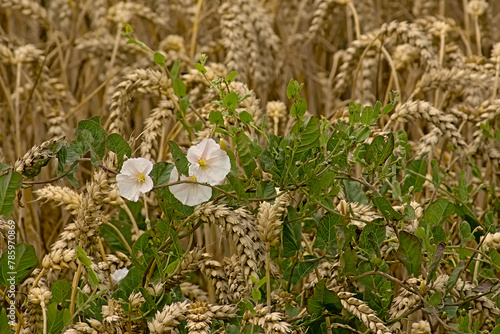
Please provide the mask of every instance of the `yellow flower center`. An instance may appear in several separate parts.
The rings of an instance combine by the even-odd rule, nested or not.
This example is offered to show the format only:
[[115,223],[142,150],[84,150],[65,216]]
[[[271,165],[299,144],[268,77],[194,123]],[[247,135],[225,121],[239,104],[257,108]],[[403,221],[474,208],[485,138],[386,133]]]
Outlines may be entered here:
[[137,182],[140,183],[144,183],[145,181],[145,175],[141,173],[137,176]]
[[196,181],[197,180],[195,176],[193,175],[189,177],[191,181]]
[[207,167],[207,161],[202,158],[199,160],[199,164],[201,168],[203,168]]

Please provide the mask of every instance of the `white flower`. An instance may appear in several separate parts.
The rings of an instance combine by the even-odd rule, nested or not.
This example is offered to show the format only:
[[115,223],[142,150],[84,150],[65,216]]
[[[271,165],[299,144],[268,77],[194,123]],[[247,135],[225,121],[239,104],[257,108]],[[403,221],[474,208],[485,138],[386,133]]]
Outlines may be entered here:
[[118,284],[122,279],[126,277],[129,271],[127,268],[123,268],[115,271],[111,276],[112,279],[114,284]]
[[200,182],[207,183],[211,185],[216,185],[222,182],[231,169],[230,159],[226,152],[220,148],[220,146],[212,139],[205,139],[197,145],[190,147],[187,153],[187,158],[191,164],[189,168],[189,174],[195,176],[199,183]]
[[[207,201],[211,198],[212,192],[211,187],[206,186],[195,183],[180,183],[180,184],[169,186],[170,191],[182,204],[190,206],[194,206],[202,203]],[[179,175],[177,170],[175,166],[171,173],[169,182],[173,182],[178,181]],[[187,177],[182,174],[180,180],[188,180],[197,181],[197,178],[194,176]]]
[[116,175],[117,184],[120,194],[120,195],[129,200],[134,201],[138,201],[140,194],[150,191],[153,187],[153,181],[149,175],[149,174],[153,168],[153,163],[145,158],[136,158],[132,159],[129,159],[124,162],[120,174]]

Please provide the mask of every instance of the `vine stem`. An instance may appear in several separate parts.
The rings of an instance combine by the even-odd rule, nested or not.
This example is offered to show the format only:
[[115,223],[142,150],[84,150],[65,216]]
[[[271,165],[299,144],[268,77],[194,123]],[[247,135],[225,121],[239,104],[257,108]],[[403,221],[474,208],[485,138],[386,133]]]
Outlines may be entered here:
[[203,0],[198,0],[194,19],[193,30],[191,38],[190,51],[190,58],[193,59],[194,57],[196,46],[196,42],[199,25],[201,9],[203,4]]
[[45,304],[45,300],[42,300],[41,303],[42,312],[43,322],[43,334],[47,334],[47,324],[48,326],[47,319],[47,309]]
[[266,276],[267,280],[266,280],[267,300],[267,306],[270,307],[271,307],[271,294],[270,275],[270,243],[268,242],[266,242]]
[[72,287],[71,297],[70,302],[70,307],[69,312],[70,310],[70,315],[73,316],[75,311],[75,307],[77,290],[79,280],[82,270],[82,264],[79,260],[78,263],[78,267],[73,278]]

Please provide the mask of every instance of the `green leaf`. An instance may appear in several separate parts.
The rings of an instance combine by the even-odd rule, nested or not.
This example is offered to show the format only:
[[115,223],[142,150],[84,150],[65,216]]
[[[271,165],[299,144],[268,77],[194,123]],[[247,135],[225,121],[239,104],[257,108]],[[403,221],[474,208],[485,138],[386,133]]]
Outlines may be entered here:
[[313,297],[308,299],[307,309],[310,314],[315,318],[319,317],[326,311],[333,313],[338,313],[342,310],[342,306],[338,297],[334,292],[327,289],[326,286],[325,280],[323,279],[316,284]]
[[465,267],[465,261],[461,260],[458,265],[454,268],[447,282],[446,287],[445,295],[454,287]]
[[233,114],[238,105],[239,99],[238,95],[234,92],[232,92],[224,97],[223,99],[223,103],[225,107],[226,107],[230,114]]
[[397,257],[403,264],[407,269],[410,275],[418,276],[421,272],[422,252],[422,247],[420,241],[418,237],[405,231],[401,231],[399,235],[399,247],[397,253]]
[[245,199],[248,197],[245,190],[245,186],[243,182],[238,178],[236,177],[231,173],[227,175],[227,177],[231,185],[236,192],[236,193],[241,199]]
[[112,133],[107,137],[106,141],[108,149],[116,153],[118,160],[118,168],[122,168],[121,167],[123,163],[125,155],[130,158],[132,154],[131,148],[125,139],[120,135],[116,133]]
[[181,110],[183,114],[186,114],[188,108],[190,104],[190,95],[188,94],[180,99],[179,103]]
[[141,235],[135,243],[133,244],[132,249],[131,260],[136,267],[140,267],[141,269],[145,269],[148,262],[153,256],[150,243],[150,240],[152,232],[153,231],[149,230]]
[[71,316],[68,309],[64,309],[58,310],[58,303],[50,303],[47,308],[47,333],[53,334],[60,333],[63,328],[70,322]]
[[295,87],[296,81],[295,81],[292,79],[290,79],[290,81],[288,85],[286,90],[287,98],[290,99],[296,94],[296,89]]
[[382,111],[382,115],[383,115],[387,114],[393,110],[394,106],[393,104],[388,104],[388,105],[384,107]]
[[184,175],[188,175],[188,168],[189,162],[186,156],[179,147],[174,141],[169,141],[168,144],[171,152],[174,159],[175,164],[179,173],[180,174]]
[[469,316],[466,314],[463,316],[459,316],[458,319],[459,324],[458,329],[463,332],[470,333],[471,333],[470,320]]
[[491,333],[492,334],[500,334],[500,325],[497,325],[493,330]]
[[93,269],[91,260],[88,257],[86,253],[81,247],[77,246],[75,249],[76,256],[85,267],[91,284],[93,287],[97,287],[100,281],[97,275]]
[[225,80],[227,84],[230,84],[234,79],[238,73],[239,72],[233,71],[231,72],[227,75]]
[[413,193],[417,193],[422,191],[422,187],[424,183],[427,169],[427,162],[424,160],[413,160],[407,168],[415,173],[406,173],[407,175],[404,184],[402,188],[402,192],[405,196],[408,192],[409,188],[413,186]]
[[355,138],[355,141],[358,143],[364,142],[370,135],[371,133],[371,128],[367,126],[363,126],[355,130],[353,134]]
[[288,206],[288,212],[287,221],[284,223],[282,232],[283,234],[282,240],[283,238],[282,256],[289,258],[295,255],[301,249],[302,231],[302,227],[301,220],[297,218],[297,213],[294,207]]
[[309,273],[317,267],[319,259],[317,257],[308,255],[303,258],[308,262],[301,262],[297,264],[293,264],[288,267],[285,271],[283,276],[285,280],[290,281],[292,286],[296,285],[299,282],[303,279],[307,277]]
[[299,142],[297,147],[295,150],[295,154],[298,155],[305,153],[309,150],[317,147],[319,143],[320,131],[320,123],[317,117],[312,117],[304,123],[304,127],[301,131],[298,141]]
[[372,142],[368,147],[365,154],[365,160],[370,166],[373,162],[374,166],[382,165],[392,153],[394,148],[394,137],[392,133],[387,135],[387,138],[380,136],[375,137]]
[[83,120],[78,123],[78,126],[76,132],[78,138],[78,132],[86,130],[89,131],[93,139],[91,143],[90,142],[91,146],[99,158],[101,159],[104,157],[106,146],[106,133],[103,127],[97,122],[93,120]]
[[467,185],[466,173],[463,169],[460,174],[460,177],[457,190],[457,195],[458,193],[459,199],[463,202],[467,202],[470,198],[470,197]]
[[460,230],[461,240],[463,243],[474,240],[474,237],[472,233],[470,224],[467,222],[465,221],[460,224]]
[[186,95],[186,87],[182,79],[178,78],[177,78],[173,80],[173,87],[175,95],[182,97]]
[[437,190],[444,179],[444,178],[439,172],[439,168],[437,163],[436,160],[432,160],[431,162],[432,176],[432,181],[435,189]]
[[431,204],[426,210],[422,219],[421,223],[424,226],[440,226],[444,223],[448,216],[454,213],[455,209],[454,205],[444,198],[440,198]]
[[302,118],[307,110],[307,103],[305,99],[301,98],[299,98],[296,103],[293,104],[291,110],[291,116],[299,119]]
[[144,274],[144,270],[136,267],[132,267],[124,278],[119,282],[118,286],[119,290],[124,291],[127,296],[129,296],[132,292],[133,291],[140,287],[142,287],[142,278]]
[[257,167],[252,155],[250,147],[251,146],[251,142],[247,135],[241,131],[237,132],[235,138],[237,151],[239,156],[240,161],[247,176],[251,180],[253,172]]
[[23,283],[25,279],[29,277],[38,264],[37,256],[34,247],[31,245],[27,245],[23,243],[13,245],[9,242],[7,250],[2,255],[0,260],[1,270],[0,285],[6,286],[13,284],[17,285]]
[[392,206],[388,200],[383,197],[376,197],[372,199],[374,204],[377,207],[384,217],[388,220],[400,220],[404,218],[404,214],[402,214],[394,210]]
[[0,216],[3,216],[4,219],[8,219],[14,209],[14,205],[13,203],[16,196],[17,190],[21,188],[23,178],[18,172],[14,172],[13,169],[9,169],[7,173],[0,175]]
[[429,304],[437,308],[441,302],[442,298],[442,296],[441,292],[436,292],[438,293],[434,293],[429,299]]
[[[170,74],[172,79],[176,79],[178,76],[179,71],[180,67],[180,60],[177,60],[172,66],[171,71],[170,69]],[[161,65],[164,66],[165,66],[165,64]]]
[[[164,67],[166,65],[165,61],[165,57],[162,53],[158,52],[155,52],[154,55],[154,63],[160,66]],[[173,73],[172,76],[173,77],[174,77]]]
[[[0,334],[13,334],[14,332],[10,329],[9,324],[10,321],[12,321],[13,326],[16,322],[17,324],[17,319],[15,313],[13,313],[12,318],[7,317],[7,310],[2,307],[0,310]],[[10,307],[12,306],[8,306],[6,307]]]
[[493,213],[492,211],[488,211],[485,215],[485,227],[487,230],[494,226],[495,222],[494,221]]
[[57,155],[58,163],[57,174],[59,175],[65,172],[65,168],[68,152],[68,148],[67,146],[63,146],[58,152]]
[[441,259],[443,255],[446,248],[446,244],[444,242],[440,242],[438,245],[436,252],[435,252],[433,261],[430,267],[429,274],[428,274],[426,283],[429,284],[433,278],[433,276],[437,269],[439,265]]
[[360,119],[361,109],[361,104],[355,104],[354,102],[350,102],[349,107],[349,124],[353,125],[354,124],[358,123]]
[[336,226],[337,225],[342,223],[342,216],[334,213],[331,213],[325,216],[324,216],[319,225],[317,235],[316,242],[314,243],[314,247],[322,249],[327,249],[331,255],[337,255],[337,240],[336,233],[337,235]]
[[253,289],[251,293],[252,297],[253,300],[257,302],[259,302],[262,298],[262,294],[259,289]]
[[221,111],[216,110],[212,110],[209,115],[209,119],[210,123],[219,126],[224,126],[224,120]]
[[380,249],[384,242],[386,238],[386,230],[385,226],[381,225],[371,224],[367,224],[364,228],[361,234],[360,239],[359,247],[369,253],[374,254],[379,257],[380,255]]
[[371,125],[373,121],[377,118],[378,114],[376,114],[373,108],[369,106],[366,106],[363,110],[361,116],[361,123],[362,123],[369,126],[370,125]]
[[163,162],[158,162],[153,165],[153,168],[150,174],[150,175],[153,180],[155,186],[169,183],[170,175],[170,174],[173,169],[173,165],[169,163]]
[[495,268],[497,272],[500,271],[500,255],[496,249],[491,249],[489,253],[488,254],[492,261],[491,263]]
[[251,114],[246,111],[243,111],[239,114],[239,118],[242,123],[246,125],[254,121],[254,120]]
[[50,288],[52,295],[50,302],[53,303],[60,305],[63,307],[69,307],[69,302],[71,295],[71,286],[68,281],[64,280],[60,280],[53,283]]
[[195,66],[198,71],[203,74],[206,74],[207,72],[207,71],[203,65],[199,63],[195,63]]

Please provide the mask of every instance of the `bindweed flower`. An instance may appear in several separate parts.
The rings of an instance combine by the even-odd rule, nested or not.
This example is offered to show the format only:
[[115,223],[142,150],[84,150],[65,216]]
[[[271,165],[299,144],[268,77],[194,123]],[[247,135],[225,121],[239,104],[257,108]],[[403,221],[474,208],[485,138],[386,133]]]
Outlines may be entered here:
[[189,168],[189,174],[195,177],[198,182],[207,183],[211,185],[216,185],[222,182],[229,172],[231,168],[230,159],[226,152],[222,150],[218,144],[212,139],[205,139],[197,145],[190,147],[187,153],[187,158],[191,164]]
[[133,159],[129,159],[124,162],[121,171],[116,177],[118,188],[121,196],[132,201],[138,201],[140,195],[149,191],[153,188],[153,181],[149,175],[153,168],[153,163],[145,158],[135,158]]
[[114,284],[118,284],[122,279],[126,277],[129,271],[127,268],[120,268],[122,269],[118,269],[111,274],[111,278],[112,278]]
[[[190,206],[194,206],[202,203],[207,201],[211,198],[212,192],[211,187],[206,186],[195,183],[182,183],[175,185],[169,186],[170,191],[182,204]],[[179,180],[179,175],[177,170],[175,166],[170,175],[170,182],[174,182]],[[180,180],[185,180],[200,181],[193,175],[189,177],[182,175],[181,174]]]

